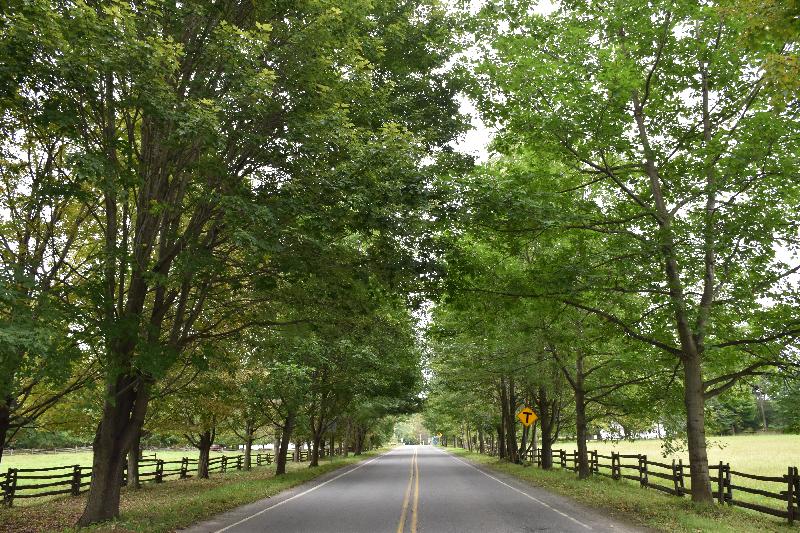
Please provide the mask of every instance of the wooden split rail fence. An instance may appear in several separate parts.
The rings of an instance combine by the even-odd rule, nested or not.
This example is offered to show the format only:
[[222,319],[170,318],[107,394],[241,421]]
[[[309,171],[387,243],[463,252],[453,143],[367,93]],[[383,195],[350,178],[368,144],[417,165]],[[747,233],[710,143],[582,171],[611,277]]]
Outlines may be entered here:
[[[25,499],[61,495],[69,495],[76,496],[87,491],[91,480],[91,466],[70,465],[46,468],[9,468],[6,472],[0,473],[0,494],[3,504],[10,507],[16,499]],[[139,459],[139,483],[148,482],[160,483],[169,478],[186,479],[196,475],[199,460],[186,457],[180,459],[166,461],[155,458],[155,453]],[[224,456],[210,458],[208,468],[209,473],[215,472],[224,473],[230,470],[242,470],[244,463],[244,455]],[[275,461],[272,453],[252,454],[251,463],[257,466],[269,465]],[[308,451],[300,449],[299,460],[305,462],[308,458]],[[127,484],[127,463],[123,471],[122,484]],[[292,457],[293,451],[289,450],[286,457]]]
[[[781,476],[762,476],[732,470],[729,464],[720,462],[716,465],[709,465],[715,500],[720,504],[726,504],[744,508],[786,519],[791,524],[800,519],[800,477],[797,467],[788,467],[786,474]],[[649,460],[646,455],[612,453],[608,455],[601,454],[594,450],[588,453],[589,469],[592,474],[604,476],[617,480],[627,479],[639,483],[641,487],[652,488],[676,496],[683,496],[691,492],[686,487],[686,479],[690,480],[689,465],[680,460],[667,463]],[[578,451],[552,450],[552,464],[563,469],[576,472],[578,468]],[[744,500],[739,496],[734,496],[737,492],[761,497],[776,503],[775,507]],[[528,459],[541,468],[542,462],[541,449],[528,454]],[[746,486],[742,480],[758,481],[769,486],[772,490]]]

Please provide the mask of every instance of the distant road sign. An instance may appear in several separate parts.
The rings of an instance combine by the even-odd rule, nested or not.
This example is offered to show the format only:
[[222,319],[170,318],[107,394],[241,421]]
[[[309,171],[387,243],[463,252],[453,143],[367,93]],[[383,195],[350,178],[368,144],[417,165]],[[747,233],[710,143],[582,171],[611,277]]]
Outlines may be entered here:
[[531,425],[539,418],[536,414],[531,408],[526,406],[517,414],[517,417],[526,428]]

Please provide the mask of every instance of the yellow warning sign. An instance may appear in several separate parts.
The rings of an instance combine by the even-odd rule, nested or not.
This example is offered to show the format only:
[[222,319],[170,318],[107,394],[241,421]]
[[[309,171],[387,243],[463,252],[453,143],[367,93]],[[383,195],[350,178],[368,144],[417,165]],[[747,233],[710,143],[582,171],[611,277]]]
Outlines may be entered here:
[[531,408],[526,406],[517,414],[517,417],[526,428],[531,425],[539,418],[536,414]]

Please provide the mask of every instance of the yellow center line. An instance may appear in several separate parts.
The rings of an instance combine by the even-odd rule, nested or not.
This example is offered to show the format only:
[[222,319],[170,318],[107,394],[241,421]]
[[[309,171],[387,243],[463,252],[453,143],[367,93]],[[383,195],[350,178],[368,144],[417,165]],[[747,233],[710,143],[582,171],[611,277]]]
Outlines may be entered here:
[[411,461],[410,476],[403,503],[400,520],[397,529],[397,533],[404,533],[406,516],[414,478],[414,468],[416,460],[417,449],[415,448]]
[[411,533],[416,533],[417,529],[418,502],[419,496],[419,473],[418,460],[415,447],[414,465],[415,471],[415,484],[414,497],[413,501],[412,510]]

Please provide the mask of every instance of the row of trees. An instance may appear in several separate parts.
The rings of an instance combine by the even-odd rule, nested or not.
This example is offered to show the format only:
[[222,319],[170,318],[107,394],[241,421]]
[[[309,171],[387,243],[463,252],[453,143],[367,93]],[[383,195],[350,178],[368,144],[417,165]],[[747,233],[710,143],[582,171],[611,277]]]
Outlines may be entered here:
[[457,184],[461,219],[451,234],[453,245],[447,256],[449,295],[436,310],[430,334],[433,372],[426,425],[434,432],[496,436],[501,456],[513,461],[537,439],[519,430],[514,417],[520,404],[531,404],[539,415],[538,434],[547,467],[551,443],[566,432],[577,437],[580,477],[589,475],[585,439],[595,429],[616,427],[642,431],[658,426],[685,439],[690,458],[692,500],[711,502],[705,429],[723,424],[720,406],[759,385],[762,398],[780,403],[787,428],[797,416],[798,338],[800,334],[800,226],[800,111],[795,77],[785,75],[797,61],[796,5],[790,2],[562,1],[545,15],[533,1],[486,1],[473,20],[473,94],[484,121],[496,129],[493,146],[497,156]]
[[236,428],[249,446],[263,428],[278,428],[283,450],[293,437],[312,441],[315,465],[324,439],[334,434],[347,437],[358,451],[384,415],[412,410],[421,379],[411,311],[423,286],[435,278],[432,230],[441,203],[438,181],[468,165],[448,145],[465,127],[455,99],[460,84],[449,74],[454,47],[452,18],[437,0],[277,1],[77,1],[27,0],[6,2],[0,15],[0,316],[0,454],[19,429],[65,418],[96,427],[91,487],[81,526],[118,516],[122,466],[145,434],[156,432],[184,435],[206,455],[217,431]]

